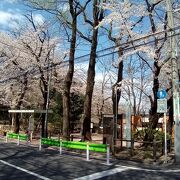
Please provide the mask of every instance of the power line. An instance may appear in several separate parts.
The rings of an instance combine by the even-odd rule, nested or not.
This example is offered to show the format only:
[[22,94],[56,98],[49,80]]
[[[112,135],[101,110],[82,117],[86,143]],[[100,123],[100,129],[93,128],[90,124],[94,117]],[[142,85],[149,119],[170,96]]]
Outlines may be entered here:
[[[131,40],[127,42],[121,43],[120,46],[113,46],[97,51],[97,54],[102,52],[114,49],[120,47],[122,47],[129,44],[143,40],[148,38],[154,36],[168,32],[170,32],[175,31],[180,29],[180,26],[176,26],[176,27],[161,31],[154,33],[149,34],[145,36],[140,37],[133,40]],[[29,52],[25,51],[24,50],[17,46],[11,45],[4,42],[0,41],[0,43],[10,47],[16,48],[20,50],[25,53],[30,54]],[[83,55],[75,58],[78,59],[83,58],[88,56],[91,54],[87,54]]]
[[[163,31],[155,33],[145,36],[144,36],[140,38],[123,43],[119,46],[120,47],[124,45],[127,45],[134,42],[148,38],[152,36],[166,32],[174,31],[180,29],[180,26],[178,26],[173,29],[170,29]],[[40,73],[38,71],[37,69],[33,69],[31,70],[27,70],[23,73],[19,74],[19,75],[8,78],[4,80],[0,81],[0,83],[4,83],[11,80],[14,80],[22,76],[26,73],[28,72],[28,73],[36,75]],[[154,40],[147,42],[142,44],[136,45],[130,47],[126,47],[125,46],[124,51],[132,50],[131,49],[139,47],[150,44],[154,42]],[[82,59],[88,57],[89,57],[90,54],[85,54],[87,55],[80,56],[74,59],[76,64],[88,61],[89,60]],[[61,65],[59,66],[63,67],[67,66],[69,61],[67,60],[61,62],[59,63],[53,64],[49,67],[52,68],[55,67]],[[118,52],[118,49],[117,51],[109,52],[111,53],[103,54],[96,57],[99,58],[114,54]],[[118,48],[118,46],[113,46],[102,50],[97,51],[97,54],[104,51],[113,49]],[[171,36],[166,37],[168,38],[174,36],[176,36],[180,34],[180,33],[176,33],[178,34],[174,34]],[[48,67],[44,67],[43,70],[47,70],[48,68]],[[165,38],[160,38],[157,40],[162,40]]]
[[[144,45],[148,45],[154,43],[154,40],[148,42],[146,42],[142,44],[135,45],[130,47],[125,48],[124,51],[126,51],[136,48],[140,47]],[[117,53],[119,51],[118,50],[105,54],[98,56],[97,55],[98,58],[106,56]],[[179,35],[180,35],[180,33],[176,33],[178,34],[174,34],[170,36],[167,36],[167,38],[173,37]],[[159,41],[164,40],[164,36],[163,38],[156,39]]]
[[[122,47],[129,44],[139,41],[144,40],[150,37],[158,35],[163,33],[175,31],[180,29],[180,26],[178,26],[172,29],[165,30],[158,32],[147,35],[133,40],[131,40],[127,42],[122,43],[118,46],[112,46],[101,50],[97,51],[97,54],[102,52],[114,49],[120,47]],[[75,58],[78,59],[83,58],[90,55],[91,54],[88,54],[81,56]]]
[[[11,80],[14,80],[22,76],[26,73],[28,72],[29,74],[33,74],[34,76],[38,74],[40,74],[37,69],[33,68],[35,69],[28,70],[23,73],[19,74],[19,75],[8,78],[4,80],[0,81],[0,83],[4,83]],[[49,66],[50,70],[55,67],[57,66],[61,66],[61,68],[67,66],[69,61],[67,60],[63,61],[58,63],[52,64]],[[139,47],[153,43],[155,41],[151,40],[153,41],[150,41],[146,43],[141,44],[132,46],[130,47],[125,48],[124,51],[126,51]],[[108,56],[114,54],[118,52],[118,51],[119,50],[115,51],[105,54],[98,56],[96,57],[98,58]],[[79,58],[75,58],[75,60],[76,64],[88,61],[88,59],[86,60],[82,58],[81,59]],[[170,37],[179,35],[180,33],[176,33],[178,34],[173,34],[172,36],[168,36],[167,38],[171,38]],[[44,70],[48,70],[48,67],[45,66],[43,69]],[[160,38],[157,40],[162,40],[165,38]],[[84,57],[83,55],[82,57]],[[87,58],[87,55],[86,56]]]

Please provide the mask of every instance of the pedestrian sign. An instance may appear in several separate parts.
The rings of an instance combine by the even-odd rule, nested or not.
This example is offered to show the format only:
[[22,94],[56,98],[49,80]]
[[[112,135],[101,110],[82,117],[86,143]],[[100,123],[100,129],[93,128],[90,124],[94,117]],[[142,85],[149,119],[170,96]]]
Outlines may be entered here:
[[166,113],[167,111],[167,99],[157,99],[157,113]]
[[166,90],[161,90],[157,92],[157,97],[160,99],[166,98],[167,96],[167,94]]

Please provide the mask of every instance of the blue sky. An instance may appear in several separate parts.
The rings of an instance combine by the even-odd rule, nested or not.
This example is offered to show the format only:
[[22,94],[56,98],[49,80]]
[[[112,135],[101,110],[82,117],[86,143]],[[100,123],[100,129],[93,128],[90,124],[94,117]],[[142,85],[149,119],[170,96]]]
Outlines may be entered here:
[[[26,14],[29,9],[28,7],[22,6],[24,5],[17,0],[1,0],[0,7],[0,25],[1,31],[8,31],[12,28],[17,25],[17,22],[23,22],[23,15]],[[43,16],[40,14],[36,13],[35,15],[35,19],[38,21],[43,21]]]
[[[28,14],[28,10],[30,10],[30,8],[22,4],[21,0],[1,0],[0,7],[0,32],[11,32],[15,26],[17,29],[18,21],[21,26],[25,20],[24,15],[27,14]],[[47,14],[45,12],[41,11],[33,11],[34,19],[35,20],[38,22],[45,22],[43,21],[47,18]],[[89,53],[89,46],[84,45],[83,47],[78,45],[76,55],[78,57]],[[69,43],[67,42],[66,42],[62,45],[59,46],[66,49],[70,48],[69,47]],[[49,14],[48,15],[48,19],[46,20],[50,20]],[[83,64],[87,65],[87,61]],[[88,61],[88,56],[87,59]]]
[[[23,15],[27,14],[30,9],[29,7],[23,5],[21,1],[22,0],[1,0],[0,7],[0,31],[10,31],[15,27],[17,27],[17,22],[21,23],[19,24],[23,23],[24,19]],[[34,15],[34,19],[39,22],[43,22],[46,17],[47,14],[41,11],[33,11]],[[77,57],[84,55],[89,53],[89,46],[84,44],[83,47],[77,47],[78,53],[77,52]],[[110,45],[109,42],[107,45],[107,39],[101,36],[100,36],[99,40],[99,44],[98,49],[103,49]],[[48,15],[48,21],[49,19],[49,13]],[[84,26],[85,25],[82,25],[82,29]],[[86,42],[86,44],[90,44],[88,43]],[[44,16],[45,18],[42,17]],[[86,27],[85,29],[87,29]]]

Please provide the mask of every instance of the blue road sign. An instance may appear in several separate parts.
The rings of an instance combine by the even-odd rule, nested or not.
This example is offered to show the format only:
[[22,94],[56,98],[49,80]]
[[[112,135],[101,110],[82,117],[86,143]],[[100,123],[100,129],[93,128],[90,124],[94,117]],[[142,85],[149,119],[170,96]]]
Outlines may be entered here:
[[167,97],[167,93],[166,90],[161,90],[157,92],[157,96],[159,99],[163,99]]

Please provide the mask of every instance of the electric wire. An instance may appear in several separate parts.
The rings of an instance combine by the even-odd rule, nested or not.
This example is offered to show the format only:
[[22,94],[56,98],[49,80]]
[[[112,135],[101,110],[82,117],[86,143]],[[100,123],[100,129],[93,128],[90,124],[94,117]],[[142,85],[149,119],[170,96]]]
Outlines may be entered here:
[[[98,55],[100,53],[105,51],[110,50],[116,49],[123,46],[123,45],[127,45],[133,42],[136,42],[140,40],[143,40],[152,36],[163,33],[167,31],[172,31],[179,30],[180,28],[180,26],[177,26],[177,27],[163,31],[151,34],[140,38],[123,43],[118,47],[119,46],[114,46],[101,50],[97,51],[97,55],[96,57],[99,58],[107,56],[114,54],[118,52],[118,50],[108,53],[100,55]],[[10,77],[6,79],[0,81],[0,83],[4,83],[11,80],[14,80],[20,77],[24,76],[24,74],[28,74],[26,73],[36,76],[34,75],[40,74],[36,68],[36,67],[30,70],[26,70],[25,72],[18,74],[20,75]],[[150,40],[152,41],[142,43],[140,44],[129,47],[124,47],[124,51],[126,51],[139,47],[144,46],[150,44],[151,44],[155,41],[154,40]],[[64,60],[64,61],[58,63],[52,64],[48,67],[51,69],[57,66],[61,66],[58,68],[61,68],[67,66],[69,61],[68,60]],[[88,60],[84,58],[89,57],[90,54],[85,54],[87,55],[80,56],[75,58],[75,62],[76,64],[89,61]],[[177,33],[167,37],[167,38],[171,38],[169,37],[180,35],[180,33]],[[49,68],[45,66],[43,69],[44,71],[48,69]],[[165,38],[160,38],[157,40],[162,40]],[[0,42],[1,44],[1,40]]]

